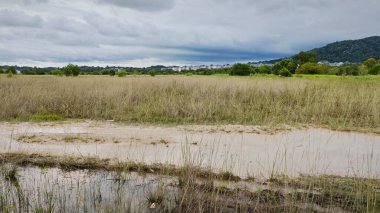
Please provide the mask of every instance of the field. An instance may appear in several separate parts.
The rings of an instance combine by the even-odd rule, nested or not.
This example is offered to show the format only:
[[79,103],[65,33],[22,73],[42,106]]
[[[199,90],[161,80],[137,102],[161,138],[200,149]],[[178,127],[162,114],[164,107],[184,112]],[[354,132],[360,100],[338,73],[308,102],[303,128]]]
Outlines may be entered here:
[[195,77],[182,76],[176,77],[159,77],[133,76],[125,78],[109,77],[90,77],[70,78],[46,76],[40,77],[17,76],[12,78],[1,76],[0,81],[0,120],[14,120],[45,119],[41,115],[45,114],[47,120],[59,117],[70,118],[123,121],[130,123],[187,124],[240,124],[273,126],[284,125],[312,125],[344,130],[355,130],[378,131],[380,122],[380,80],[376,78],[370,79],[349,77],[345,78],[317,78],[313,79],[305,78],[255,78]]
[[76,77],[0,75],[0,212],[380,212],[380,77],[350,77],[297,75],[291,78],[270,76],[232,77],[222,75],[216,76],[128,76],[123,78],[106,76],[84,76]]

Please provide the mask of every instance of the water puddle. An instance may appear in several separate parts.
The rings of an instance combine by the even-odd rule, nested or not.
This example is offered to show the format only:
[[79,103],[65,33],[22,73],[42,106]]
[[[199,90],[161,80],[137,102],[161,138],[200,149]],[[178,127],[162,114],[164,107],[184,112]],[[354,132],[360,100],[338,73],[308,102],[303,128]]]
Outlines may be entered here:
[[349,132],[339,132],[323,129],[289,130],[268,134],[253,127],[245,126],[220,126],[216,128],[212,126],[178,127],[152,127],[130,126],[113,123],[84,122],[80,123],[56,124],[52,125],[46,124],[24,123],[15,124],[5,123],[0,124],[0,153],[12,152],[33,153],[66,156],[107,158],[116,161],[135,161],[149,164],[154,163],[173,164],[179,166],[190,164],[207,168],[216,171],[231,171],[236,175],[243,177],[254,176],[258,178],[267,178],[274,175],[283,174],[294,176],[301,174],[316,175],[326,174],[331,175],[374,178],[380,178],[380,135]]
[[[217,209],[226,212],[262,210],[275,207],[283,209],[287,206],[285,197],[297,193],[318,196],[318,192],[286,187],[274,186],[252,182],[223,182],[212,180],[196,180],[197,184],[187,185],[188,181],[180,178],[161,175],[149,175],[135,173],[121,172],[91,171],[65,171],[54,168],[18,167],[13,178],[8,173],[15,167],[11,165],[3,165],[0,174],[0,211],[9,212],[140,212],[176,212],[185,210],[198,211],[210,209]],[[345,212],[338,208],[327,204],[323,207],[312,202],[308,203],[298,198],[289,203],[299,209],[310,210],[317,212]]]

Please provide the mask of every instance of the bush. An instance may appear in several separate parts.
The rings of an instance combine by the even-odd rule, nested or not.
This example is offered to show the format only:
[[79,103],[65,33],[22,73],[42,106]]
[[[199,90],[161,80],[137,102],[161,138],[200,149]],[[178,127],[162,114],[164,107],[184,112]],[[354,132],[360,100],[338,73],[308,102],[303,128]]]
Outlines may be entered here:
[[230,70],[230,75],[235,76],[249,76],[250,74],[254,74],[254,70],[252,66],[248,64],[244,64],[238,63],[232,66]]
[[116,73],[114,69],[105,69],[101,71],[102,76],[103,75],[106,75],[115,76]]
[[321,65],[314,63],[305,63],[298,68],[296,72],[298,74],[326,74],[328,69],[329,68],[325,65]]
[[151,76],[154,77],[156,74],[157,73],[153,70],[151,70],[147,73]]
[[373,75],[379,75],[380,73],[380,64],[378,64],[374,66],[370,69],[369,68],[368,74]]
[[125,71],[127,70],[122,69],[120,70],[116,73],[118,77],[124,77],[128,75],[129,74]]
[[67,76],[72,76],[70,75],[77,76],[80,74],[80,67],[76,65],[71,64],[67,65],[67,66],[63,68],[63,73]]
[[196,70],[197,74],[204,75],[211,75],[216,73],[212,70],[208,68],[200,68],[202,69],[198,69],[197,72]]
[[256,70],[257,73],[262,74],[270,74],[272,71],[271,67],[267,65],[263,65],[261,66],[257,69]]
[[61,70],[53,70],[50,72],[52,75],[56,75],[61,76],[65,73]]
[[285,67],[283,68],[279,71],[279,75],[285,77],[291,77],[292,75],[290,71],[286,68]]
[[356,76],[359,75],[360,69],[359,70],[359,65],[353,64],[351,65],[346,65],[339,67],[339,71],[338,71],[337,75],[352,75]]

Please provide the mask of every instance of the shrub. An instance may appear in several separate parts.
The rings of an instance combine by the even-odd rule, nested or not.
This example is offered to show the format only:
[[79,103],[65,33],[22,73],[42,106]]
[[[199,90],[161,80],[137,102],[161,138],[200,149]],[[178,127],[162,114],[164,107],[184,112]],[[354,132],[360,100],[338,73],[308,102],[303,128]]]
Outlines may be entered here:
[[140,75],[142,73],[137,70],[135,70],[131,73],[134,75]]
[[66,76],[72,76],[70,75],[77,76],[80,74],[80,67],[76,65],[71,64],[67,65],[67,66],[63,68],[63,71]]
[[128,75],[128,74],[125,69],[122,69],[120,70],[116,73],[118,77],[124,77]]
[[230,70],[230,75],[237,76],[249,76],[250,74],[254,74],[254,70],[252,66],[248,64],[244,64],[238,63],[232,66]]
[[153,70],[151,70],[147,73],[151,76],[154,77],[156,74],[157,73]]
[[359,65],[353,64],[350,65],[346,65],[339,67],[339,69],[337,75],[352,75],[356,76],[359,75],[359,70],[360,72]]
[[259,67],[256,71],[257,73],[262,74],[270,74],[271,72],[271,67],[267,65],[263,65]]
[[328,70],[326,65],[321,65],[314,63],[305,63],[298,68],[296,72],[298,74],[323,74],[327,73],[327,69]]
[[115,76],[116,73],[114,69],[105,69],[101,71],[102,76],[103,75],[106,75]]
[[53,70],[50,72],[52,75],[56,75],[61,76],[65,73],[61,70]]
[[286,68],[285,67],[283,68],[279,71],[279,75],[285,77],[291,77],[292,75],[290,71]]
[[368,74],[373,75],[379,75],[380,73],[380,64],[378,64],[374,66],[370,69],[369,68]]

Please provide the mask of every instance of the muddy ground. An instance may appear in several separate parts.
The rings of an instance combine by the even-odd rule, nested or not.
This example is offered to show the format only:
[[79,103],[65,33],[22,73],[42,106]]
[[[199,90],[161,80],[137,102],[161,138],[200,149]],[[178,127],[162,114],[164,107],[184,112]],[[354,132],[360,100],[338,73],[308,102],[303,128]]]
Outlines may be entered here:
[[298,129],[289,127],[278,129],[250,126],[236,126],[232,125],[220,126],[178,126],[174,127],[156,126],[134,126],[111,122],[80,121],[79,122],[45,123],[12,123],[4,122],[0,123],[0,153],[33,153],[63,156],[92,157],[106,158],[121,162],[132,161],[147,163],[167,163],[182,166],[189,163],[198,166],[209,168],[215,171],[231,171],[236,175],[243,177],[251,176],[266,178],[272,175],[281,174],[296,176],[300,174],[315,175],[325,174],[342,176],[376,178],[380,178],[380,135],[350,132],[338,132],[325,129],[313,128]]

